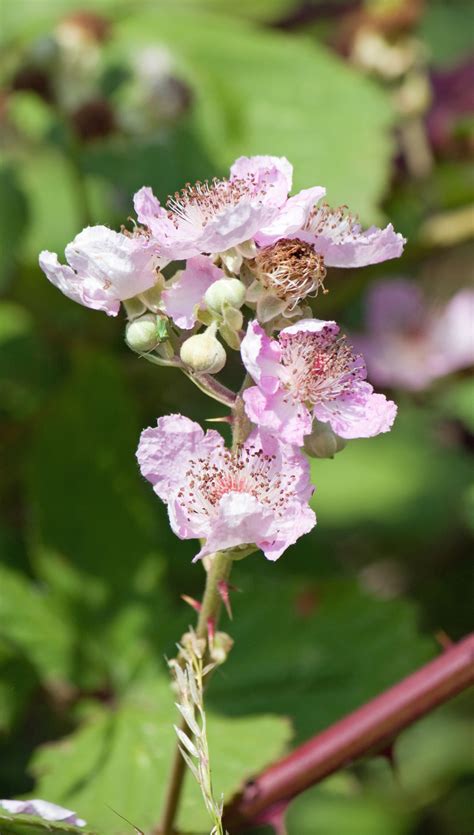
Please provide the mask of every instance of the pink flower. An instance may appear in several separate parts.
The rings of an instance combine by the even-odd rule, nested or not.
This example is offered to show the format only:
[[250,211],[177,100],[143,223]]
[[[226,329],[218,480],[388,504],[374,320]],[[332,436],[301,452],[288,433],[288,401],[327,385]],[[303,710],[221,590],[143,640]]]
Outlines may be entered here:
[[313,204],[308,212],[303,213],[304,219],[300,226],[295,228],[293,222],[285,223],[285,217],[290,199],[278,217],[267,227],[261,230],[256,236],[257,243],[262,247],[271,245],[281,238],[296,238],[311,245],[317,254],[323,257],[325,267],[339,267],[350,268],[361,267],[398,257],[402,254],[405,239],[395,231],[390,223],[384,230],[373,226],[364,231],[354,217],[343,208],[332,209],[324,203],[318,207]]
[[247,370],[257,385],[246,390],[243,396],[248,417],[260,428],[271,432],[287,443],[302,446],[304,436],[310,434],[313,417],[324,423],[329,423],[335,433],[345,439],[373,436],[391,429],[396,413],[396,406],[382,395],[374,393],[371,385],[365,381],[366,371],[362,357],[356,355],[339,334],[339,328],[335,322],[307,319],[282,330],[277,340],[270,339],[256,321],[250,322],[241,346],[242,359]]
[[81,827],[86,825],[87,822],[76,816],[76,814],[70,810],[52,803],[39,799],[32,800],[0,800],[0,811],[1,807],[11,814],[18,814],[33,815],[41,818],[47,821],[57,821]]
[[142,235],[130,236],[116,232],[104,226],[87,227],[67,245],[65,252],[68,265],[61,265],[56,254],[48,251],[41,251],[39,258],[39,263],[50,282],[60,289],[67,297],[87,307],[103,311],[112,316],[117,315],[121,301],[131,298],[151,288],[157,280],[155,250]]
[[369,377],[377,384],[403,388],[414,391],[426,388],[436,379],[457,370],[474,365],[474,290],[462,289],[444,306],[430,306],[424,298],[420,288],[413,282],[401,278],[376,282],[370,289],[367,299],[367,332],[356,337],[356,345],[362,349],[366,357]]
[[186,186],[183,190],[168,198],[166,205],[162,206],[149,187],[144,187],[135,194],[134,203],[139,222],[146,225],[150,229],[160,254],[168,260],[185,259],[201,253],[220,253],[244,243],[254,237],[262,228],[270,225],[283,212],[276,228],[282,226],[296,228],[303,223],[311,206],[324,190],[318,189],[309,189],[287,200],[292,183],[292,165],[284,158],[268,156],[240,157],[231,167],[230,178]]
[[176,325],[183,329],[191,329],[196,321],[196,312],[202,302],[206,290],[216,281],[224,276],[223,271],[216,267],[209,258],[203,255],[197,255],[187,261],[186,269],[177,275],[172,282],[162,294],[163,308],[167,315],[172,318]]
[[269,436],[254,431],[236,453],[226,448],[221,435],[212,429],[204,433],[198,424],[180,415],[170,415],[158,419],[157,427],[145,429],[141,436],[137,456],[141,472],[152,484],[157,495],[167,504],[171,527],[180,539],[199,538],[206,541],[194,560],[218,551],[254,544],[261,549],[269,560],[275,560],[302,535],[310,531],[317,520],[307,503],[312,493],[307,462],[297,450],[285,446]]

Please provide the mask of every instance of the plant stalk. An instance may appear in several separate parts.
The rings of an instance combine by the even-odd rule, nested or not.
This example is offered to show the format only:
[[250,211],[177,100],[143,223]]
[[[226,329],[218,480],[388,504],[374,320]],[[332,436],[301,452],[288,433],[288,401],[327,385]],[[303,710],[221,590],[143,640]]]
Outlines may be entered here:
[[[232,558],[224,553],[218,552],[213,557],[206,578],[206,585],[196,628],[196,635],[198,639],[208,640],[208,629],[210,619],[215,629],[217,625],[222,606],[222,601],[219,591],[219,583],[228,580],[233,564]],[[186,769],[186,765],[177,744],[173,759],[170,778],[165,797],[162,817],[158,826],[154,831],[152,835],[174,835],[174,824],[178,810],[183,788]],[[242,397],[237,395],[234,404],[232,419],[232,447],[234,451],[246,438],[250,429],[250,425],[244,411]],[[189,735],[189,729],[183,719],[181,729]],[[242,389],[248,384],[247,377]],[[205,655],[204,665],[208,660]]]
[[271,766],[247,784],[224,812],[224,826],[234,832],[268,818],[272,808],[283,808],[296,796],[361,756],[386,749],[402,730],[438,706],[474,683],[474,633],[443,652],[440,656],[383,693],[297,748],[289,755]]

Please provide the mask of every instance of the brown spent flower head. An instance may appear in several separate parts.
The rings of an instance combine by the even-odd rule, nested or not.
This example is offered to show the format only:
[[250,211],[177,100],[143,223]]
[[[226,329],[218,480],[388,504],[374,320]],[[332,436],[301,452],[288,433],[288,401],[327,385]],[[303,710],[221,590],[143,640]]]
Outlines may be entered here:
[[97,43],[103,43],[108,40],[111,34],[111,21],[101,15],[88,10],[80,10],[71,13],[63,17],[58,26],[64,29],[77,30],[78,34]]
[[300,300],[311,295],[316,296],[321,286],[324,290],[324,280],[326,273],[323,256],[317,253],[311,245],[299,239],[282,239],[258,252],[252,264],[259,281],[265,289],[290,305],[290,309],[296,306]]

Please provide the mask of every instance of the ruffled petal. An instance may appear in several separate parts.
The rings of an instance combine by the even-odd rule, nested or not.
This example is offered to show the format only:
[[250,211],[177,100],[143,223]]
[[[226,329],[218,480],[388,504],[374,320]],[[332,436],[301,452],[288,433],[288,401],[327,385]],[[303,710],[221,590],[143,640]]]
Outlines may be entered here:
[[257,544],[261,540],[271,535],[275,529],[275,515],[274,510],[264,505],[256,498],[248,493],[234,492],[228,492],[220,499],[218,511],[212,522],[207,540],[193,561],[218,551],[246,544]]
[[191,456],[207,455],[212,451],[224,446],[222,435],[211,429],[205,434],[199,424],[179,414],[174,414],[159,418],[156,427],[142,431],[136,455],[141,473],[152,484],[157,495],[166,502],[170,499],[174,491],[186,481],[186,469]]
[[156,282],[154,248],[141,236],[133,237],[118,233],[104,226],[87,227],[68,244],[65,251],[67,261],[77,274],[79,279],[92,280],[105,290],[109,289],[118,301],[128,299],[151,288]]
[[295,503],[285,508],[284,518],[279,520],[279,524],[272,540],[268,540],[260,539],[258,544],[267,559],[271,561],[276,561],[284,552],[287,548],[293,544],[303,535],[311,531],[316,524],[316,515],[310,507]]
[[277,433],[280,440],[291,445],[303,446],[304,436],[310,433],[312,424],[312,419],[309,411],[305,405],[295,400],[283,389],[278,390],[273,394],[266,393],[257,386],[245,390],[243,394],[246,413],[250,420],[265,431]]
[[250,176],[258,183],[269,178],[269,172],[278,171],[284,185],[284,193],[283,200],[292,189],[293,167],[286,157],[280,157],[265,155],[257,155],[250,157],[242,156],[235,161],[230,169],[231,179],[245,179]]
[[188,260],[186,268],[167,288],[162,294],[162,298],[166,314],[171,317],[177,326],[186,330],[192,328],[196,321],[196,307],[200,305],[207,289],[216,281],[224,276],[223,271],[216,267],[208,257],[199,255]]
[[353,231],[342,232],[336,227],[333,231],[328,224],[323,235],[314,237],[310,236],[307,239],[324,258],[327,267],[353,268],[362,267],[400,257],[403,251],[405,240],[401,234],[395,232],[394,227],[390,223],[385,229],[374,227],[362,232],[357,228]]
[[381,394],[374,393],[373,388],[369,383],[356,380],[352,391],[333,400],[316,404],[313,415],[323,422],[328,422],[335,433],[344,439],[367,438],[389,431],[393,424],[397,413],[397,405]]
[[281,356],[281,350],[276,340],[270,339],[258,322],[254,320],[249,322],[246,334],[241,344],[241,357],[247,371],[263,391],[274,393],[279,386],[279,364]]
[[70,266],[60,264],[56,254],[48,251],[41,251],[39,258],[39,264],[49,281],[55,286],[66,296],[72,300],[89,308],[103,311],[109,315],[116,316],[120,308],[120,303],[115,297],[110,287],[106,289],[98,282],[92,279],[81,279]]
[[271,244],[281,238],[291,236],[305,226],[309,214],[314,205],[326,194],[326,189],[319,186],[301,190],[301,191],[288,199],[272,222],[267,226],[261,229],[255,237],[257,242],[260,246],[266,246]]
[[38,799],[32,799],[30,800],[0,800],[0,808],[3,808],[11,814],[33,815],[41,818],[47,821],[59,821],[76,826],[82,827],[86,825],[86,821],[78,817],[73,811],[44,800]]

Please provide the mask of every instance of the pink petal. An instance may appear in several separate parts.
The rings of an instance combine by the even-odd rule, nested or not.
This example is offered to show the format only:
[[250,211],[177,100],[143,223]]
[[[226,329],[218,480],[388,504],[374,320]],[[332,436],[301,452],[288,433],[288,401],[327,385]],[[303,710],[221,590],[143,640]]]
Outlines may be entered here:
[[156,427],[142,431],[137,452],[137,458],[142,475],[151,482],[157,495],[165,502],[169,500],[173,492],[186,481],[186,469],[191,456],[207,454],[211,451],[224,446],[222,435],[211,429],[205,434],[199,424],[179,414],[175,414],[159,418]]
[[162,297],[165,312],[170,316],[178,327],[186,330],[192,328],[196,321],[196,307],[201,304],[206,290],[216,281],[224,276],[223,271],[217,268],[210,259],[202,255],[198,255],[188,260],[186,268],[172,284],[163,292]]
[[241,357],[246,369],[256,383],[265,391],[272,393],[276,391],[279,385],[279,363],[281,356],[281,351],[277,341],[270,339],[256,320],[249,322],[246,334],[241,344]]
[[260,246],[266,246],[273,243],[277,240],[296,233],[303,228],[307,220],[309,213],[313,207],[326,193],[326,189],[322,187],[316,186],[301,191],[288,199],[274,220],[267,226],[261,229],[254,238]]
[[284,518],[279,520],[278,528],[274,536],[274,540],[266,540],[260,539],[257,544],[261,549],[268,560],[275,561],[280,557],[287,548],[293,544],[303,535],[311,531],[316,524],[316,516],[313,510],[308,506],[303,505],[296,503],[285,508]]
[[70,299],[92,309],[101,310],[112,316],[116,316],[120,308],[120,303],[109,288],[105,289],[97,282],[92,279],[83,280],[69,266],[60,264],[56,254],[48,251],[41,251],[39,258],[39,264],[49,281]]
[[309,411],[305,405],[292,399],[283,388],[272,394],[266,393],[256,386],[245,390],[243,394],[246,413],[250,420],[265,431],[276,433],[281,441],[291,445],[302,446],[305,435],[311,433],[312,419]]
[[268,177],[269,172],[277,171],[280,175],[284,183],[285,191],[285,197],[290,192],[292,187],[293,167],[289,161],[284,157],[280,157],[264,155],[258,155],[250,157],[242,156],[235,161],[230,169],[231,179],[245,179],[250,175],[258,182]]
[[211,522],[210,532],[207,541],[196,556],[193,562],[217,551],[246,544],[257,544],[262,539],[271,534],[275,526],[275,514],[273,510],[259,502],[258,499],[248,493],[234,492],[228,492],[220,499],[217,516]]
[[326,229],[326,236],[319,236],[309,239],[319,254],[323,255],[326,266],[350,268],[362,267],[400,257],[403,251],[405,240],[402,235],[394,231],[391,223],[384,230],[373,227],[363,232],[354,232],[354,235],[347,234],[347,240],[335,229],[334,238],[329,236]]
[[323,422],[329,422],[334,432],[344,439],[365,438],[374,436],[389,431],[393,424],[397,413],[397,405],[392,401],[388,400],[384,395],[373,392],[373,388],[368,382],[356,381],[352,392],[334,400],[316,404],[313,415]]

